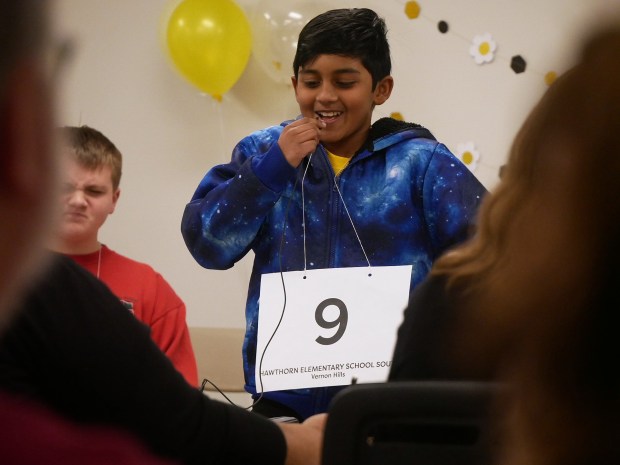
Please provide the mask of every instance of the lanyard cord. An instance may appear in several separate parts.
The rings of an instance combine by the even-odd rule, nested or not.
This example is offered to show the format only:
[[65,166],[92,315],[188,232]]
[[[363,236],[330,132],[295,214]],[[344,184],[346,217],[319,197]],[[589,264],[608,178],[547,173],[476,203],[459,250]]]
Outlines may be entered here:
[[336,176],[334,176],[334,184],[341,200],[348,217],[361,248],[370,269],[371,265],[363,245],[360,237],[354,223],[350,214],[338,185]]
[[302,177],[301,185],[302,207],[302,219],[303,241],[304,267],[304,276],[307,269],[307,264],[306,241],[306,229],[305,206],[304,181],[314,152],[309,155],[307,164]]
[[[302,178],[301,188],[302,200],[302,219],[303,241],[304,265],[304,274],[307,268],[306,238],[306,230],[305,207],[304,182],[308,168],[309,168],[312,155],[311,153]],[[337,174],[334,177],[334,185],[337,191],[346,213],[365,258],[370,269],[371,265],[362,242],[341,192],[338,185],[337,178]]]

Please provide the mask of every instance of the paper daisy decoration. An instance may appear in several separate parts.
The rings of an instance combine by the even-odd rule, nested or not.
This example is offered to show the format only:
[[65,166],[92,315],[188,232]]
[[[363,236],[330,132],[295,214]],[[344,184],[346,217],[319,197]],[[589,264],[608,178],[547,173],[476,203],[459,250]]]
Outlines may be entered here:
[[473,172],[475,171],[477,164],[480,158],[480,154],[476,148],[474,142],[465,142],[457,145],[457,154],[456,154],[459,159],[464,164]]
[[491,36],[489,33],[479,35],[475,36],[469,50],[471,56],[473,57],[476,64],[480,65],[491,62],[494,58],[494,53],[497,47]]

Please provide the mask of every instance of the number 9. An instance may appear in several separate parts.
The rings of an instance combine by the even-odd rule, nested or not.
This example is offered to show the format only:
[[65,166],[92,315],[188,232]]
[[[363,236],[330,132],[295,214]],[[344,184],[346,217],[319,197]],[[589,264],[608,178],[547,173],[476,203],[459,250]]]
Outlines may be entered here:
[[[323,345],[330,345],[339,341],[345,332],[348,320],[348,313],[346,305],[340,299],[334,298],[329,298],[320,303],[317,307],[315,313],[315,319],[318,325],[323,328],[328,329],[338,326],[336,333],[332,337],[326,338],[320,336],[316,338],[316,342]],[[325,320],[324,315],[324,311],[327,307],[332,305],[337,307],[339,311],[338,317],[332,321]]]

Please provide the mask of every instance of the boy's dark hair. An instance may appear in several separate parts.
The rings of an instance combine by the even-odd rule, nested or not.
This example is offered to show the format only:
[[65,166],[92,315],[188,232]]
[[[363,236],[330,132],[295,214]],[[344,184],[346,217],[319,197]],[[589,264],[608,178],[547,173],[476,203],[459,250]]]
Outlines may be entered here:
[[347,8],[330,10],[317,16],[309,21],[300,32],[295,57],[293,63],[293,69],[296,79],[300,68],[316,59],[319,55],[326,54],[359,58],[372,77],[373,89],[380,80],[391,73],[391,62],[386,23],[373,10],[365,8]]

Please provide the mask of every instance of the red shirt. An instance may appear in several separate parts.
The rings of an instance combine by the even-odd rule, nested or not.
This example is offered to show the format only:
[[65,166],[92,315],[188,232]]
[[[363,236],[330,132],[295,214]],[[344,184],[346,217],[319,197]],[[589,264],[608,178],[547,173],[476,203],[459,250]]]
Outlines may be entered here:
[[148,265],[128,258],[117,253],[102,245],[99,251],[84,255],[67,255],[102,281],[103,281],[134,316],[150,327],[152,339],[169,358],[177,369],[192,386],[198,386],[198,380],[196,362],[186,322],[186,309],[184,303],[160,274]]

